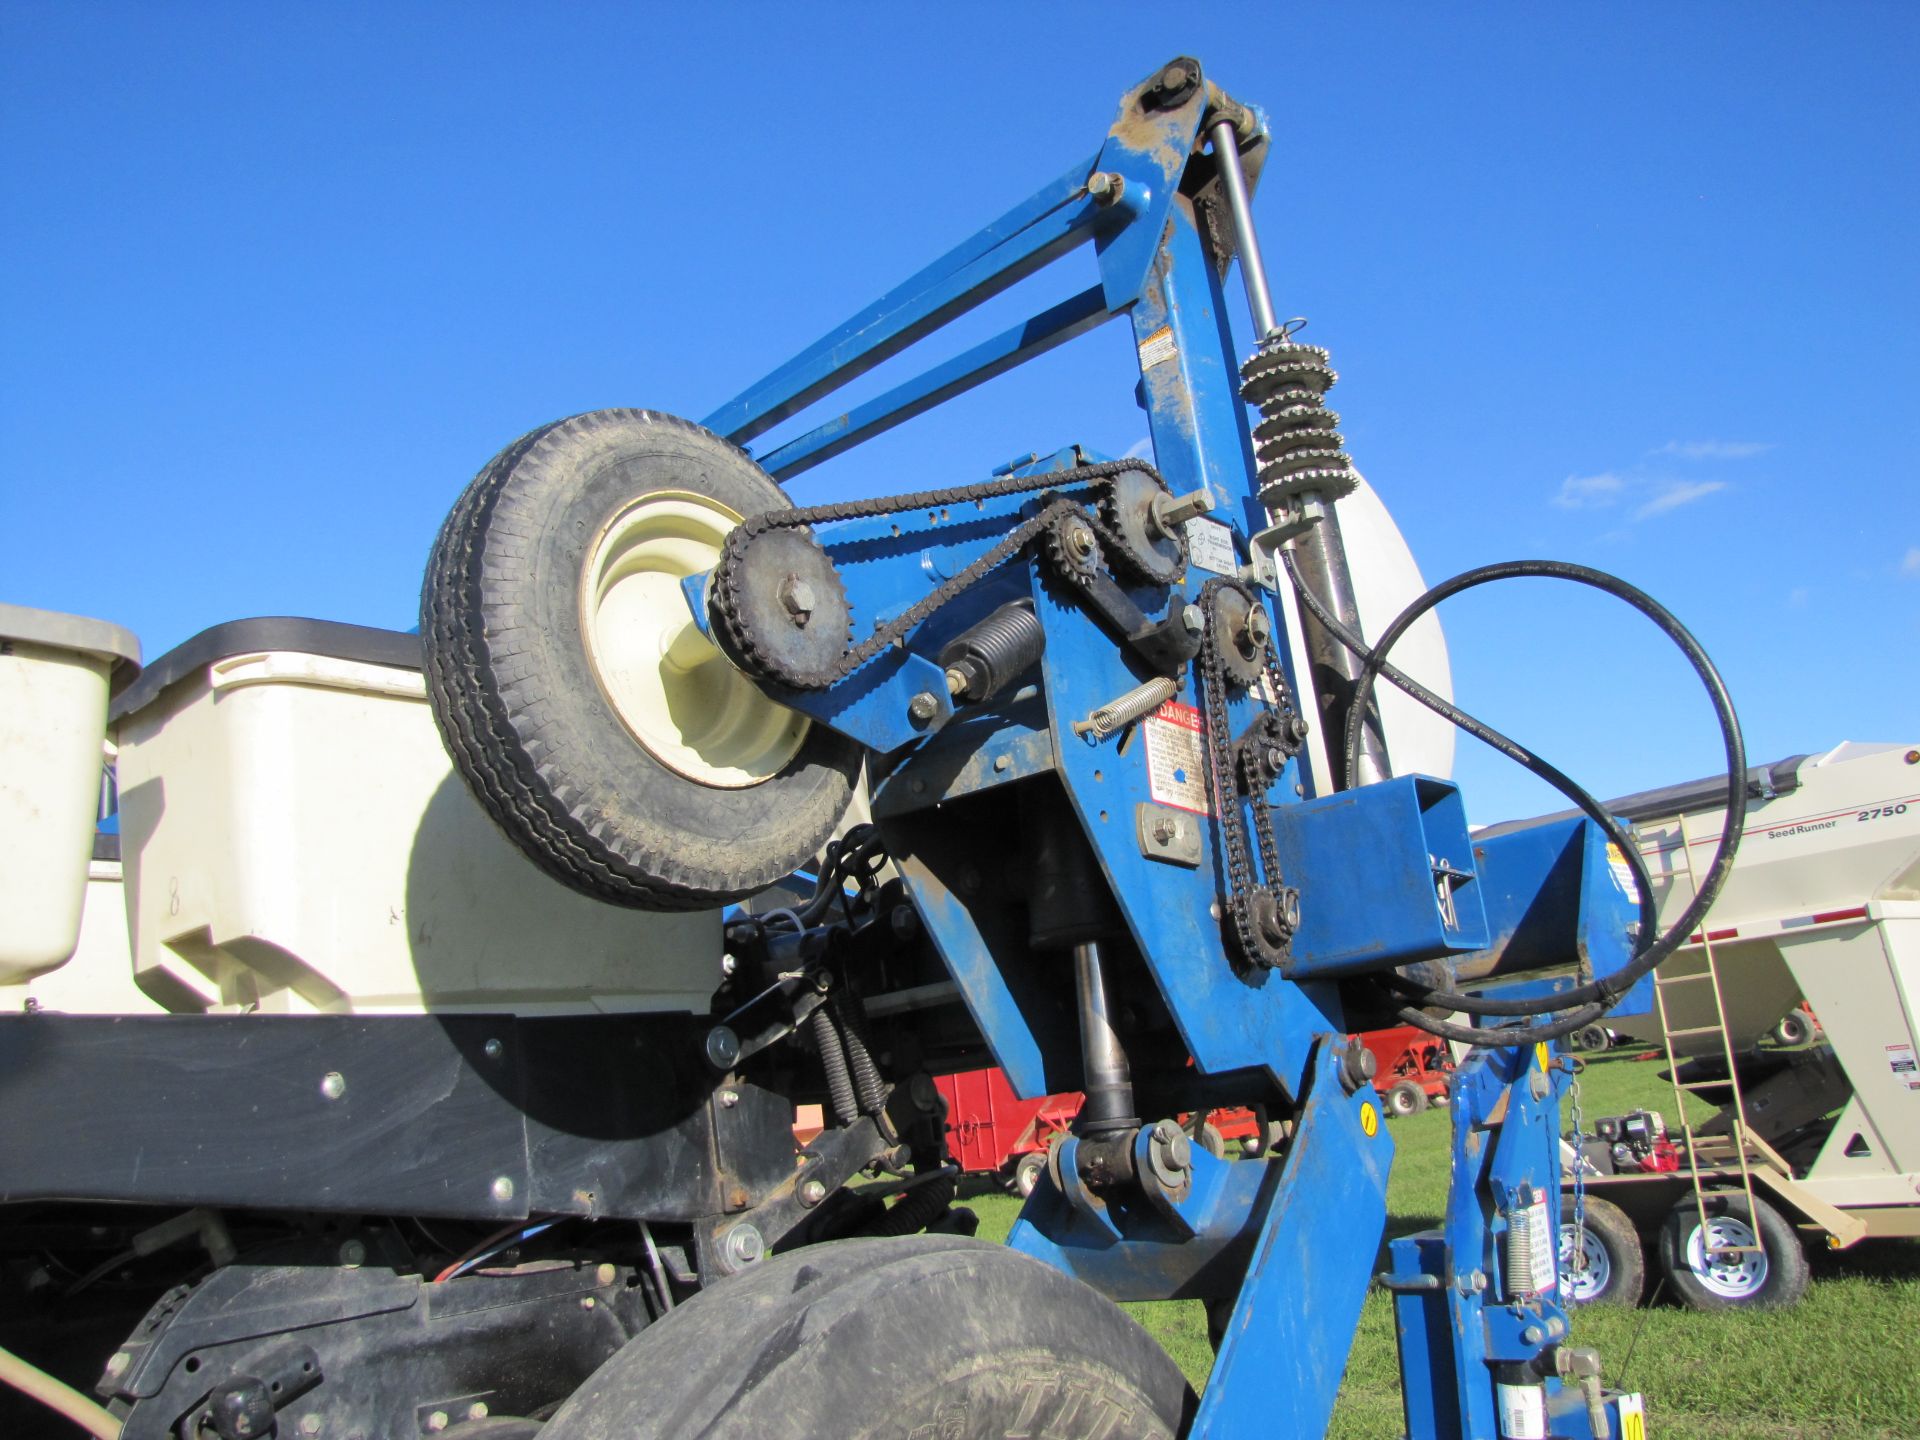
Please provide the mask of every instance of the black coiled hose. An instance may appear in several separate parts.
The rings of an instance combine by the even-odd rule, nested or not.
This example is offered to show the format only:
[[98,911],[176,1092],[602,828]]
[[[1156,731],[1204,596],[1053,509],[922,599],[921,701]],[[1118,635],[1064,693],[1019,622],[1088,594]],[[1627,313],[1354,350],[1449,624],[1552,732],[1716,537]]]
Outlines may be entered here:
[[[1559,1038],[1602,1018],[1631,986],[1678,948],[1715,901],[1729,871],[1744,829],[1746,766],[1743,736],[1723,680],[1702,647],[1669,611],[1634,586],[1604,572],[1562,561],[1515,561],[1477,567],[1431,588],[1396,617],[1374,647],[1369,647],[1336,618],[1304,582],[1290,553],[1281,556],[1297,595],[1322,626],[1361,660],[1341,755],[1344,782],[1353,783],[1362,725],[1377,678],[1382,675],[1414,698],[1556,787],[1601,827],[1627,860],[1639,892],[1640,944],[1633,958],[1614,975],[1538,1001],[1502,1001],[1438,989],[1398,976],[1378,977],[1380,984],[1415,1003],[1398,1010],[1399,1018],[1430,1033],[1471,1044],[1514,1045]],[[1447,597],[1495,580],[1523,577],[1570,580],[1624,600],[1649,618],[1682,650],[1706,687],[1720,725],[1728,766],[1727,820],[1717,849],[1693,900],[1665,933],[1658,933],[1651,878],[1637,845],[1613,817],[1568,776],[1486,724],[1458,709],[1387,662],[1384,655],[1420,617]],[[1455,1025],[1423,1013],[1427,1005],[1494,1015],[1535,1016],[1578,1006],[1571,1014],[1542,1026],[1485,1028]]]

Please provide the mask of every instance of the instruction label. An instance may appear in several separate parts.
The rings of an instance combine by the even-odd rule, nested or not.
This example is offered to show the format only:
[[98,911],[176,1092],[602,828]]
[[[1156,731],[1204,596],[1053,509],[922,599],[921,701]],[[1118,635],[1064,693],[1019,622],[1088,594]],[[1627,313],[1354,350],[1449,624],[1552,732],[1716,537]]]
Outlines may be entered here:
[[1646,1434],[1644,1399],[1640,1392],[1622,1394],[1617,1402],[1623,1440],[1645,1440]]
[[1534,1385],[1514,1385],[1500,1384],[1496,1386],[1500,1433],[1509,1440],[1546,1440],[1545,1387]]
[[1557,1249],[1546,1200],[1540,1197],[1527,1207],[1526,1216],[1530,1237],[1530,1280],[1534,1294],[1545,1294],[1553,1291],[1557,1283],[1556,1267]]
[[1917,1060],[1915,1047],[1911,1044],[1886,1045],[1885,1051],[1889,1068],[1896,1080],[1902,1083],[1911,1091],[1920,1091],[1920,1064]]
[[1153,801],[1203,815],[1210,813],[1207,784],[1204,717],[1197,708],[1168,700],[1142,722],[1150,791]]
[[1155,365],[1176,358],[1177,350],[1171,327],[1163,326],[1138,344],[1139,366],[1143,371]]
[[1191,565],[1224,576],[1235,576],[1239,570],[1228,525],[1198,517],[1186,521],[1184,529]]

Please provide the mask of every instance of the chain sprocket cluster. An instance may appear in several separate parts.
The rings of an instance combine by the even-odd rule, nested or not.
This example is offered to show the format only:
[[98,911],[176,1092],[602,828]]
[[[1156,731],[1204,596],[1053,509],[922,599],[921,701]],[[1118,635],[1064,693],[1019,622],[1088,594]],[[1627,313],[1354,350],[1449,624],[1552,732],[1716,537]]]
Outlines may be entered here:
[[1271,509],[1283,509],[1297,495],[1315,492],[1332,502],[1353,492],[1358,480],[1338,429],[1339,415],[1325,407],[1325,394],[1338,379],[1325,348],[1293,342],[1287,331],[1267,340],[1242,366],[1242,398],[1258,408],[1261,418],[1252,433],[1261,501]]
[[[1030,544],[1039,541],[1056,574],[1094,575],[1104,555],[1137,574],[1168,567],[1166,554],[1140,555],[1126,536],[1104,516],[1064,494],[1048,501],[954,576],[857,643],[849,639],[832,654],[791,644],[782,620],[755,593],[771,573],[753,552],[763,537],[807,532],[808,542],[818,548],[810,527],[831,522],[910,512],[935,512],[1009,495],[1087,488],[1104,497],[1121,476],[1142,476],[1163,495],[1166,482],[1143,460],[1124,460],[1083,465],[1066,470],[997,479],[966,486],[768,512],[748,518],[728,533],[710,590],[709,605],[722,646],[746,672],[800,692],[826,689],[903,639],[918,625]],[[1184,573],[1185,549],[1182,540],[1172,572],[1163,583],[1172,583]]]
[[[1269,636],[1259,632],[1251,617],[1267,613],[1256,595],[1238,579],[1210,578],[1202,587],[1197,600],[1206,622],[1197,663],[1203,704],[1212,802],[1220,829],[1225,862],[1222,924],[1231,949],[1247,966],[1267,970],[1285,964],[1299,919],[1299,892],[1284,882],[1267,793],[1306,735],[1306,723],[1293,704]],[[1241,737],[1232,736],[1229,698],[1235,686],[1262,703],[1261,711]],[[1256,879],[1251,857],[1257,849],[1261,878]]]

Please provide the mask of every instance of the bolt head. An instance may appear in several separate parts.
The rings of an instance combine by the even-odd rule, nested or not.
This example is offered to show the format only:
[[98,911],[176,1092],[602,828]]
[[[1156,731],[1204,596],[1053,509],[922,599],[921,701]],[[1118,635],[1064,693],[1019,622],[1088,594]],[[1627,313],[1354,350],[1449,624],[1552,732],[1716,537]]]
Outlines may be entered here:
[[367,1258],[367,1252],[365,1244],[357,1239],[350,1239],[339,1246],[338,1257],[340,1262],[344,1267],[352,1268],[363,1265]]
[[320,1092],[327,1100],[340,1100],[344,1095],[347,1089],[345,1078],[340,1072],[330,1071],[324,1075],[320,1084]]
[[504,1053],[504,1045],[498,1038],[490,1038],[483,1044],[483,1052],[486,1058],[493,1061],[501,1059]]
[[1183,626],[1190,635],[1199,635],[1204,632],[1205,624],[1204,613],[1198,605],[1188,604],[1183,607],[1182,616]]
[[312,1436],[319,1433],[321,1426],[320,1416],[312,1414],[308,1414],[299,1420],[298,1429],[302,1435]]
[[468,1408],[467,1415],[470,1420],[478,1420],[486,1418],[490,1413],[488,1404],[483,1401],[475,1401]]
[[939,713],[939,701],[931,692],[921,692],[912,697],[908,709],[909,717],[920,724],[932,721]]
[[448,1413],[442,1410],[435,1410],[428,1415],[425,1422],[425,1430],[434,1433],[447,1429],[449,1421]]
[[1544,1333],[1538,1325],[1528,1325],[1521,1332],[1521,1338],[1524,1343],[1532,1345],[1538,1344],[1544,1339]]
[[125,1372],[131,1362],[130,1352],[120,1351],[113,1354],[106,1363],[105,1370],[107,1375],[116,1377]]
[[733,1108],[738,1105],[741,1097],[738,1091],[730,1088],[721,1091],[719,1095],[720,1104],[724,1108]]
[[514,1183],[510,1177],[500,1176],[493,1181],[489,1191],[496,1202],[505,1203],[513,1199],[515,1192]]
[[789,574],[785,578],[778,593],[778,598],[791,619],[798,625],[804,626],[817,604],[817,596],[809,583],[795,574]]
[[727,1233],[722,1245],[723,1254],[730,1265],[738,1270],[758,1262],[765,1255],[765,1241],[758,1228],[746,1221],[733,1226]]
[[815,1178],[803,1182],[799,1188],[798,1195],[802,1204],[809,1207],[817,1206],[826,1196],[827,1192],[825,1184]]
[[739,1060],[740,1050],[738,1036],[728,1026],[715,1026],[706,1036],[704,1047],[706,1057],[716,1069],[728,1070]]

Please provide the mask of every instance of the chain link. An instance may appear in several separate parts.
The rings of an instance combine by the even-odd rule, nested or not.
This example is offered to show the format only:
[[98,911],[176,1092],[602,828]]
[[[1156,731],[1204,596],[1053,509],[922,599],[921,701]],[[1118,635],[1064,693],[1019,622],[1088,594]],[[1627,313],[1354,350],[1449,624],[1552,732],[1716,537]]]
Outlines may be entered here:
[[[1140,566],[1148,564],[1103,517],[1063,496],[1048,502],[956,575],[831,662],[805,669],[785,659],[753,632],[744,617],[743,593],[753,580],[749,557],[754,539],[770,531],[920,510],[934,511],[1010,495],[1086,486],[1099,490],[1127,471],[1147,475],[1164,493],[1167,484],[1154,468],[1141,460],[1121,460],[1026,476],[1012,476],[972,485],[763,513],[749,518],[728,533],[713,582],[713,611],[736,659],[759,677],[799,690],[823,690],[857,670],[1028,545],[1072,515],[1081,518],[1110,550]],[[1184,572],[1184,540],[1180,541],[1182,563],[1174,581]]]

